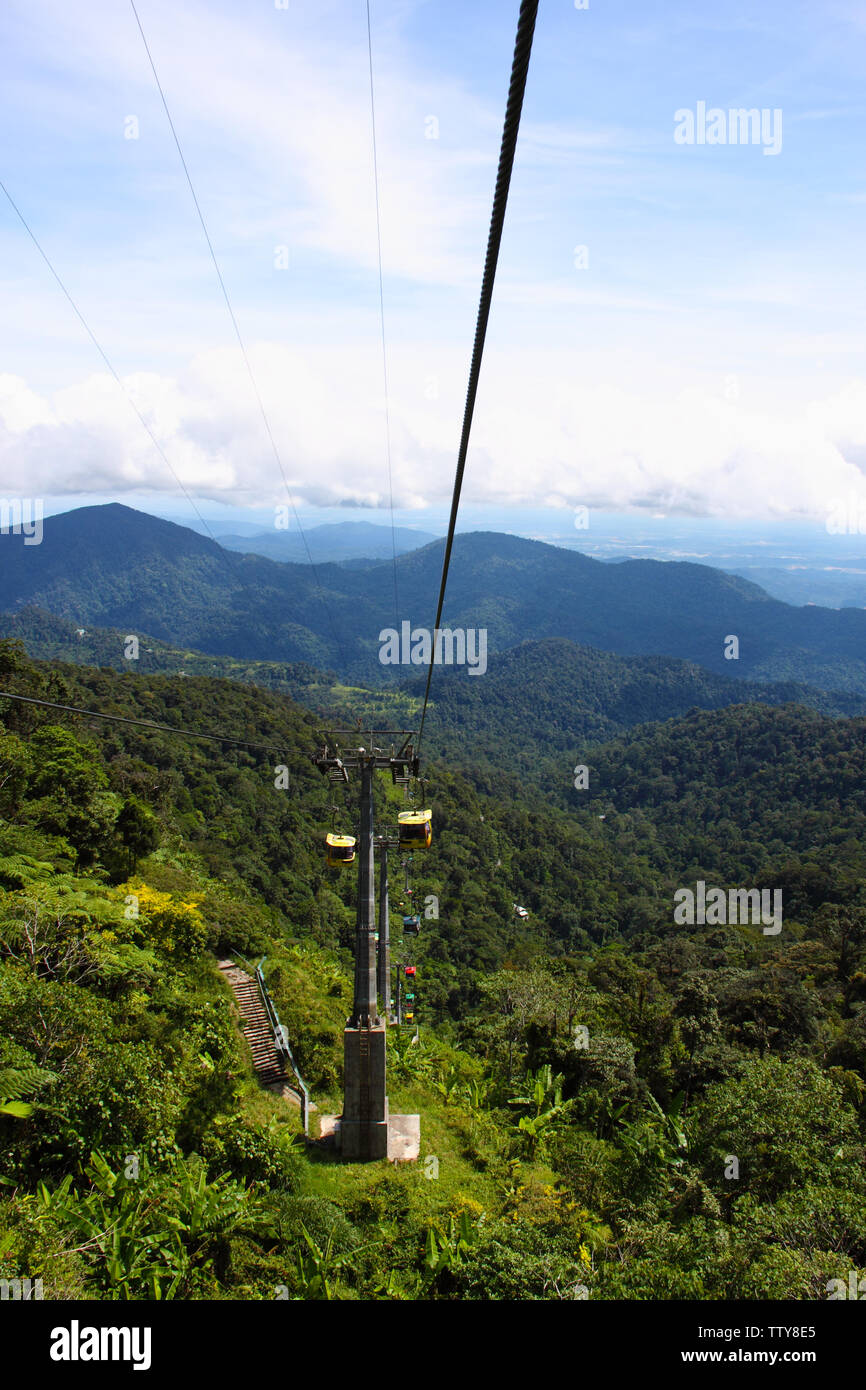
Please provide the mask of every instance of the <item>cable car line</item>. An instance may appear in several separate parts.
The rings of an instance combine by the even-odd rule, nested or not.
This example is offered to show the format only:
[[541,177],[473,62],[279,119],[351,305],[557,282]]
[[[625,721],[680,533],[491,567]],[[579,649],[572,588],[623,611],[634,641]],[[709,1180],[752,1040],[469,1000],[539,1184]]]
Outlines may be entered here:
[[180,489],[208,537],[216,547],[221,560],[231,570],[234,581],[245,582],[240,575],[239,564],[240,557],[219,544],[208,523],[199,510],[192,496],[171,463],[166,453],[104,349],[97,338],[46,252],[15,202],[5,184],[0,179],[0,188],[97,351],[100,357],[142,426],[156,451]]
[[134,1],[129,0],[180,160],[216,274],[271,448],[279,469],[292,512],[299,531],[322,606],[326,614],[339,656],[344,660],[343,646],[338,636],[331,611],[325,599],[324,593],[305,533],[302,526],[281,457],[239,326],[215,252],[154,61]]
[[434,630],[434,639],[427,676],[417,747],[419,750],[424,729],[436,652],[435,634],[440,626],[455,529],[477,392],[510,184],[539,0],[522,0],[519,16],[491,218],[468,385]]
[[32,697],[28,697],[18,693],[0,690],[0,698],[55,709],[74,714],[127,725],[136,725],[152,731],[161,732],[202,739],[268,753],[285,752],[285,748],[274,745],[268,745],[241,740],[228,736],[191,730],[143,719],[124,717]]
[[372,153],[375,195],[380,315],[387,463],[388,473],[392,548],[395,615],[395,623],[399,629],[399,606],[396,541],[394,518],[389,388],[386,344],[380,209],[373,68],[370,0],[366,0],[366,8],[370,90]]
[[[150,426],[104,350],[53,264],[3,182],[0,179],[0,188],[77,317],[112,377],[120,388],[161,458],[183,493],[201,524],[214,544],[219,545],[208,524],[202,516],[192,497],[176,472]],[[223,547],[219,547],[221,552],[228,556]]]

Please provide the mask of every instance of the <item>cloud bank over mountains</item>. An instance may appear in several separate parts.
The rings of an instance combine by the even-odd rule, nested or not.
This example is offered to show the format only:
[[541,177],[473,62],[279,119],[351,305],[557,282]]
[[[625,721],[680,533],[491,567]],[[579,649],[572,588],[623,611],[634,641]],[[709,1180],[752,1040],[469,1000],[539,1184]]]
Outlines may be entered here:
[[[562,362],[526,364],[518,354],[497,354],[487,363],[463,495],[467,503],[582,505],[609,511],[632,507],[700,515],[825,517],[838,500],[862,492],[861,462],[866,461],[866,385],[857,382],[825,399],[804,400],[795,411],[776,411],[692,386],[664,393],[566,379]],[[193,496],[259,507],[285,502],[284,485],[238,354],[227,349],[200,354],[178,377],[136,372],[123,382],[175,472],[168,470],[120,389],[108,373],[96,373],[53,393],[39,393],[17,376],[0,376],[0,493],[31,491],[36,495],[171,492],[180,481]],[[372,353],[365,362],[350,348],[299,353],[279,344],[256,344],[250,355],[295,500],[314,505],[388,506],[381,385]],[[424,352],[407,348],[396,355],[391,410],[394,503],[404,511],[442,504],[450,492],[460,415],[460,382],[457,356],[440,376],[425,372]],[[336,409],[333,382],[338,381],[342,405]]]

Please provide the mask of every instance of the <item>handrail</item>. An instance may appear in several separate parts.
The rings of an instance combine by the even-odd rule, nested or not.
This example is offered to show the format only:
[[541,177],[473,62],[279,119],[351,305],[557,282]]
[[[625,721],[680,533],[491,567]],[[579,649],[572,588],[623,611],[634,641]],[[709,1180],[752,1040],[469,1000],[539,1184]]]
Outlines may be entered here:
[[252,965],[252,963],[239,952],[232,948],[229,953],[237,959],[250,972],[254,974],[256,967]]
[[301,1115],[305,1135],[309,1134],[309,1110],[310,1102],[309,1091],[301,1076],[291,1050],[286,1027],[281,1022],[275,1005],[265,982],[262,967],[267,957],[263,956],[255,969],[255,973],[264,1007],[273,1031],[274,1043],[277,1051],[283,1053],[288,1060],[301,1091]]

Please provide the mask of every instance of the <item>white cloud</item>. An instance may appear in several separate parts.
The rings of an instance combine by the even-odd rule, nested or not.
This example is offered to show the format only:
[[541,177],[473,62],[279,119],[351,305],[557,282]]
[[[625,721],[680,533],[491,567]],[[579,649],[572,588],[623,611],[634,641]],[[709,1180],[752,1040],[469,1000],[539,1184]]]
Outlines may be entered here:
[[[825,517],[833,498],[859,487],[858,459],[866,445],[866,383],[857,381],[827,397],[803,400],[798,409],[741,404],[698,384],[662,392],[653,383],[605,385],[560,362],[558,374],[546,360],[529,369],[520,354],[495,352],[485,366],[464,489],[465,503],[527,504],[544,496],[563,506],[589,505],[607,510],[633,508],[725,516],[774,515]],[[294,498],[306,504],[388,506],[384,419],[378,362],[349,349],[321,349],[303,354],[277,344],[258,344],[251,358]],[[20,491],[22,477],[33,495],[169,492],[178,488],[114,381],[103,373],[44,397],[19,378],[0,377],[0,495]],[[262,508],[286,500],[283,483],[237,353],[223,349],[199,355],[175,379],[148,372],[129,376],[124,382],[187,490],[201,497]],[[428,400],[430,359],[424,350],[406,344],[394,352],[392,411],[394,501],[401,510],[444,503],[450,493],[462,409],[462,354],[440,354],[435,399]],[[332,384],[339,381],[341,408],[335,411]]]
[[[368,269],[377,265],[366,39],[359,11],[348,20],[345,5],[307,17],[295,17],[273,10],[254,23],[234,12],[187,0],[183,5],[150,4],[141,8],[142,21],[206,217],[234,237],[257,239],[288,230],[293,243]],[[499,139],[488,107],[454,81],[418,78],[391,32],[382,35],[376,70],[377,129],[382,208],[390,274],[425,282],[457,282],[476,273],[477,257],[464,259],[461,240],[467,226],[487,223],[487,200],[475,188],[478,166],[494,169]],[[199,235],[187,189],[173,196],[184,180],[143,48],[129,7],[93,0],[84,12],[49,3],[50,20],[39,35],[39,44],[90,98],[62,104],[62,119],[97,140],[113,134],[112,155],[129,154],[129,166],[149,176],[148,156],[156,147],[166,155],[154,196],[169,210],[175,232],[183,232],[177,209],[188,211],[190,231]],[[27,102],[35,120],[53,134],[55,72],[50,83],[34,78]],[[129,110],[139,115],[140,138],[123,146],[121,123]],[[440,121],[440,139],[425,140],[424,120],[432,112]]]

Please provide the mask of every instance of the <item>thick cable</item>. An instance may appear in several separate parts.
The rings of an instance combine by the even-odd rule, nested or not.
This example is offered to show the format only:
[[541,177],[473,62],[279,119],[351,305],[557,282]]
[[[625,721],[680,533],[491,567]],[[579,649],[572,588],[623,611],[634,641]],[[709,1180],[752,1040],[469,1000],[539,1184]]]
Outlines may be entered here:
[[431,651],[417,746],[420,750],[429,699],[439,631],[463,480],[500,247],[538,7],[538,0],[522,0],[519,16],[494,197],[462,429]]
[[143,727],[151,731],[163,732],[228,744],[256,751],[272,753],[285,751],[272,745],[266,745],[239,740],[229,736],[191,730],[180,727],[157,723],[153,721],[120,716],[22,695],[17,693],[0,690],[0,698],[50,708],[77,715],[123,724]]

